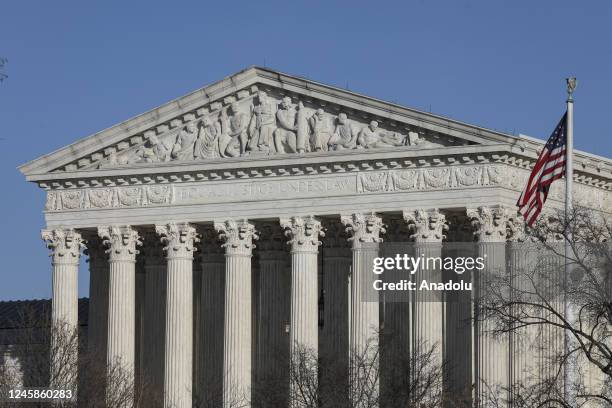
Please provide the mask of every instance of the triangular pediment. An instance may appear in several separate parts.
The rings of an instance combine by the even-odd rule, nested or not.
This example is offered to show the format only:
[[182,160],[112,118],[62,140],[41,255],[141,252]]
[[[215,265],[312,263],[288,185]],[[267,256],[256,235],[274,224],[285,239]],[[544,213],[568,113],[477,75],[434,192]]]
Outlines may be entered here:
[[170,102],[160,107],[76,142],[71,145],[21,166],[20,170],[32,180],[36,175],[57,174],[127,167],[156,167],[174,164],[215,163],[220,161],[286,155],[302,156],[354,151],[369,152],[389,150],[412,150],[477,145],[530,143],[511,136],[397,105],[293,76],[262,68],[253,67]]

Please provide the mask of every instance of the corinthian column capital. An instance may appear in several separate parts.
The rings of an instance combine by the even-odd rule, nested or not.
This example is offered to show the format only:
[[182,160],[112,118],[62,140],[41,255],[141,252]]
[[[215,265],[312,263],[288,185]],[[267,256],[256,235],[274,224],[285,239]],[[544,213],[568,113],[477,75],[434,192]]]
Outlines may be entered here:
[[467,216],[471,221],[474,233],[479,242],[505,242],[507,235],[508,224],[510,219],[510,214],[509,210],[502,206],[496,207],[488,207],[482,206],[475,209],[467,209]]
[[41,238],[45,241],[48,248],[52,251],[50,255],[52,258],[54,264],[79,264],[80,250],[85,247],[85,242],[82,237],[81,234],[72,229],[45,229],[41,231]]
[[362,243],[375,243],[382,242],[380,235],[385,233],[386,230],[381,218],[373,213],[368,214],[360,213],[356,213],[351,215],[345,215],[341,216],[341,222],[346,227],[346,231],[351,236],[347,239],[352,242],[354,248]]
[[408,223],[410,228],[413,233],[410,237],[417,243],[431,243],[440,242],[446,237],[445,232],[449,230],[445,215],[440,213],[438,209],[425,210],[421,209],[415,210],[403,210],[403,219]]
[[219,234],[220,239],[224,242],[222,246],[226,249],[226,254],[231,255],[241,255],[250,256],[252,253],[252,249],[255,248],[253,241],[258,239],[258,235],[255,230],[254,225],[249,223],[245,220],[242,221],[229,220],[222,222],[215,222],[214,225],[215,229]]
[[160,235],[162,243],[165,244],[164,250],[168,259],[177,258],[193,258],[193,252],[195,251],[194,244],[200,241],[195,228],[187,223],[170,223],[166,225],[155,225],[156,234]]
[[325,236],[320,221],[314,218],[313,216],[303,217],[294,216],[290,218],[281,218],[280,223],[285,232],[285,234],[289,239],[288,243],[291,244],[292,252],[307,252],[318,253],[318,246],[322,244],[319,238]]
[[109,260],[111,262],[117,261],[122,262],[135,262],[138,251],[135,247],[142,245],[138,232],[128,225],[123,226],[102,226],[98,227],[98,234],[108,248]]

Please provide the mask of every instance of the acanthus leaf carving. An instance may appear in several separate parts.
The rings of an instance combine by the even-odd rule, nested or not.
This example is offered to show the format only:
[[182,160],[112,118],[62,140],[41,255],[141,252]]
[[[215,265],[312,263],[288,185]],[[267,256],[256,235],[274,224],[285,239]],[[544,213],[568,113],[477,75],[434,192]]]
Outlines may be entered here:
[[51,256],[54,264],[65,264],[78,265],[81,249],[86,248],[84,239],[82,238],[81,234],[72,229],[45,229],[41,231],[41,237],[51,251],[50,257]]
[[358,247],[363,243],[378,243],[383,241],[381,235],[385,233],[386,229],[381,217],[380,217],[373,213],[356,213],[349,215],[341,215],[341,222],[345,227],[347,233],[351,236],[347,239],[352,242],[353,248]]
[[510,220],[510,211],[503,206],[491,207],[482,206],[472,209],[467,209],[467,216],[471,221],[475,236],[479,242],[505,242],[508,231],[508,224]]
[[418,209],[416,210],[404,210],[403,215],[404,220],[409,224],[410,230],[414,233],[410,236],[415,242],[432,243],[440,242],[447,237],[445,234],[449,228],[444,214],[443,214],[437,209],[426,210],[422,209]]
[[259,238],[254,226],[246,220],[238,221],[232,219],[222,222],[214,222],[214,228],[219,234],[220,239],[224,242],[221,246],[226,249],[226,254],[228,255],[251,256],[252,251],[255,247],[253,241]]
[[312,216],[305,217],[295,216],[290,218],[284,218],[280,219],[280,224],[285,231],[285,235],[289,238],[288,244],[291,244],[291,252],[312,252],[316,253],[321,243],[318,237],[324,237],[325,234],[320,221]]
[[196,249],[195,246],[200,240],[195,228],[188,223],[171,223],[164,225],[156,225],[155,230],[158,235],[160,235],[162,243],[165,245],[164,249],[168,259],[193,259],[193,254]]
[[141,246],[142,242],[137,231],[128,225],[120,226],[102,226],[98,227],[98,234],[104,245],[108,247],[107,252],[110,262],[136,262],[136,256],[138,253],[137,246]]

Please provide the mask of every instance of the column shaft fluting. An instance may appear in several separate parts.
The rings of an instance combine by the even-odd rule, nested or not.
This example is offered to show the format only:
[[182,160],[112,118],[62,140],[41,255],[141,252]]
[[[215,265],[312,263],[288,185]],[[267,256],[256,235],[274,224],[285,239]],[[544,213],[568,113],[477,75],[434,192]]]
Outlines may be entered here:
[[[478,311],[479,305],[496,276],[505,278],[506,270],[506,240],[509,217],[508,211],[501,207],[480,207],[476,209],[468,209],[467,214],[472,220],[475,235],[478,241],[477,248],[477,256],[483,258],[485,267],[482,271],[475,271],[474,280],[474,294],[476,305],[476,311]],[[485,319],[477,318],[474,324],[474,378],[475,388],[474,403],[476,407],[486,406],[492,391],[498,389],[507,389],[510,385],[510,372],[509,335],[494,335],[490,333],[493,323]]]
[[110,261],[109,280],[109,303],[108,326],[108,342],[107,363],[109,366],[116,365],[122,366],[127,370],[133,370],[135,361],[135,262],[117,261]]
[[156,232],[161,236],[165,246],[167,260],[166,283],[165,340],[164,365],[164,407],[171,408],[186,408],[192,406],[193,374],[193,260],[194,243],[197,241],[195,228],[187,224],[170,224],[162,226],[156,226]]
[[80,251],[83,246],[81,235],[73,230],[42,230],[42,237],[52,251],[52,318],[50,361],[51,359],[50,387],[70,389],[76,392],[78,351],[78,270]]
[[350,216],[342,216],[341,221],[347,228],[352,244],[352,266],[350,288],[350,311],[349,344],[350,362],[349,393],[352,404],[358,407],[367,406],[371,403],[370,399],[363,400],[362,396],[364,391],[369,395],[379,395],[379,383],[378,377],[379,369],[379,335],[380,313],[378,293],[368,293],[371,287],[372,275],[372,266],[379,253],[379,244],[382,240],[380,236],[385,232],[381,218],[373,214],[364,214],[358,213]]
[[[106,393],[109,405],[114,403],[114,398],[118,397],[112,388],[117,380],[125,376],[134,382],[135,356],[135,267],[137,251],[136,246],[140,244],[138,233],[129,226],[98,227],[98,233],[108,247],[109,261],[109,291],[107,360],[108,381]],[[123,400],[118,403],[123,406],[129,406],[134,405]]]
[[225,268],[224,340],[223,363],[224,369],[223,392],[223,407],[228,408],[236,406],[250,407],[252,352],[252,284],[251,259],[253,246],[252,241],[255,236],[254,227],[245,221],[241,222],[231,220],[221,223],[215,223],[215,229],[220,232],[220,238],[226,243],[222,244],[226,248]]
[[289,240],[291,247],[291,297],[290,344],[292,356],[300,348],[308,350],[316,360],[318,352],[318,247],[321,243],[318,237],[323,235],[320,222],[312,217],[294,217],[290,219],[281,219],[281,223]]

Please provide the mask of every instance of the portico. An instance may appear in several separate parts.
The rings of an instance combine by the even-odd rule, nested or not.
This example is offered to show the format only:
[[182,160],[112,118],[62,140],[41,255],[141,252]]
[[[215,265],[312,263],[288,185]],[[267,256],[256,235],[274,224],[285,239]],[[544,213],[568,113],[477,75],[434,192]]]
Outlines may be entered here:
[[[316,356],[341,355],[349,374],[349,353],[373,347],[378,351],[380,331],[395,329],[406,336],[396,346],[411,352],[424,342],[439,344],[439,361],[454,361],[458,372],[451,375],[455,391],[479,383],[481,379],[509,384],[510,340],[492,343],[480,327],[458,330],[465,317],[442,301],[385,308],[385,299],[362,301],[359,281],[371,274],[378,243],[385,241],[412,241],[430,255],[440,255],[444,240],[487,243],[510,240],[510,224],[517,221],[514,204],[543,143],[473,126],[266,69],[251,68],[20,167],[21,172],[47,192],[45,238],[53,255],[53,317],[68,325],[76,326],[78,261],[84,245],[90,262],[90,314],[89,347],[104,353],[108,364],[118,364],[161,387],[164,407],[191,407],[195,398],[211,398],[218,406],[230,407],[238,401],[249,401],[262,378],[286,378],[288,393],[293,392],[288,369],[297,348],[305,347]],[[578,151],[574,193],[584,206],[612,214],[612,161]],[[563,195],[560,184],[550,190],[551,205],[560,205]],[[500,363],[493,371],[485,362],[494,357]],[[478,401],[485,390],[477,388],[473,401]]]

